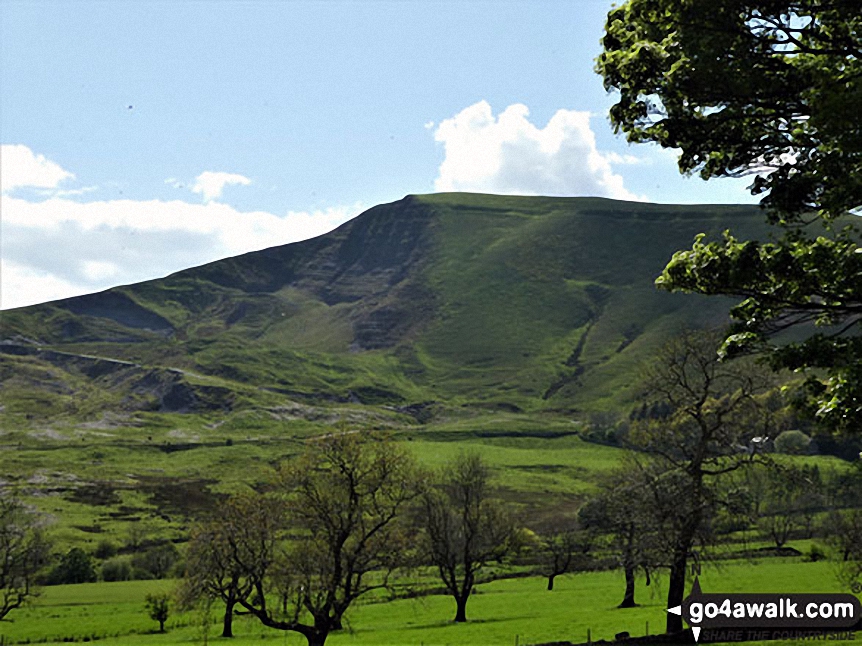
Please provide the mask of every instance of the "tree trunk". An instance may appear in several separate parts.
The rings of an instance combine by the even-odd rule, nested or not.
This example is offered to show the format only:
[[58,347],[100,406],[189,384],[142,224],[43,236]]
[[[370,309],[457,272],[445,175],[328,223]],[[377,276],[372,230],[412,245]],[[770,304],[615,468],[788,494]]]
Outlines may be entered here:
[[552,591],[554,589],[554,585],[555,575],[554,576],[553,574],[548,576],[548,580],[547,589],[548,591]]
[[635,569],[629,565],[625,565],[625,573],[626,585],[624,598],[618,607],[621,608],[629,608],[636,607],[635,598]]
[[233,638],[232,627],[232,623],[234,607],[236,602],[232,594],[226,602],[226,607],[223,620],[223,628],[222,637],[227,638]]
[[165,620],[159,619],[160,628],[159,631],[161,633],[165,633]]
[[454,619],[455,623],[465,622],[467,621],[466,614],[466,607],[468,595],[456,597],[456,602],[457,606],[456,615]]
[[310,630],[303,633],[307,640],[307,646],[324,646],[328,633],[327,631],[319,630]]
[[[684,597],[687,562],[687,550],[681,551],[679,549],[675,551],[672,565],[670,571],[667,607],[670,608],[681,605]],[[666,633],[677,633],[683,630],[683,620],[681,615],[671,613],[667,613],[666,618]]]

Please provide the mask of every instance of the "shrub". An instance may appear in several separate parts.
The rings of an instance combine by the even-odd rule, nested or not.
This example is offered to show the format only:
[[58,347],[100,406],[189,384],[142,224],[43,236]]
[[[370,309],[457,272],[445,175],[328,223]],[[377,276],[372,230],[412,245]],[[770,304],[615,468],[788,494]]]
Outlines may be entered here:
[[173,543],[167,543],[150,548],[142,553],[136,554],[132,559],[132,565],[136,571],[146,573],[150,576],[135,576],[135,578],[154,578],[158,579],[166,577],[171,571],[180,556],[176,547]]
[[89,582],[94,582],[98,579],[90,556],[80,548],[72,548],[63,556],[61,562],[49,573],[48,580],[48,584],[73,584]]
[[101,576],[102,580],[107,582],[132,580],[132,568],[129,558],[118,557],[107,560],[102,564],[101,571]]
[[778,435],[775,441],[775,450],[780,453],[799,455],[807,454],[812,439],[806,434],[798,430],[787,430]]

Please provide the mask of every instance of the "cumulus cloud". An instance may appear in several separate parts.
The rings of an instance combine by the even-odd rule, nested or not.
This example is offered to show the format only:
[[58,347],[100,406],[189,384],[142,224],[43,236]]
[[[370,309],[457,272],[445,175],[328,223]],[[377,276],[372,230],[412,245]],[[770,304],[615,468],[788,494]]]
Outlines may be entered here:
[[613,172],[612,163],[634,163],[635,158],[607,154],[599,151],[589,121],[589,112],[559,109],[542,129],[530,122],[528,108],[521,104],[511,105],[496,117],[487,101],[480,101],[439,124],[434,133],[435,140],[443,144],[445,155],[434,184],[437,191],[467,191],[509,194],[565,196],[588,195],[633,200],[644,199],[625,189],[622,176]]
[[36,154],[28,147],[24,145],[4,144],[0,146],[0,185],[4,194],[19,188],[40,188],[45,189],[56,188],[62,181],[75,178],[74,174],[64,169],[59,165],[47,159],[44,155]]
[[252,180],[242,175],[234,173],[205,171],[197,177],[194,184],[190,189],[195,193],[202,194],[205,203],[221,197],[223,190],[226,185],[250,185]]

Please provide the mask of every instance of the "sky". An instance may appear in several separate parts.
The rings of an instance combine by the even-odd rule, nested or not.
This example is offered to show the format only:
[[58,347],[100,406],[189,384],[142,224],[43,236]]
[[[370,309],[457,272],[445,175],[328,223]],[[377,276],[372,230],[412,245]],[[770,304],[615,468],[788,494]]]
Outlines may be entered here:
[[753,203],[744,180],[704,180],[679,176],[675,152],[645,145],[631,146],[611,129],[606,113],[614,101],[593,69],[611,0],[500,1],[462,0],[270,0],[114,0],[3,0],[0,4],[0,308],[7,309],[155,278],[225,257],[321,235],[371,207],[410,194],[456,191],[533,195],[594,196],[668,203]]

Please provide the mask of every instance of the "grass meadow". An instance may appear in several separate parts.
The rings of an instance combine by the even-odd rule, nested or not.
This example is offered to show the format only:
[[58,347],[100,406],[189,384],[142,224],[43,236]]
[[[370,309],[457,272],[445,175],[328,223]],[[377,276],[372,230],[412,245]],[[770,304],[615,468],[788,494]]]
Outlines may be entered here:
[[[634,637],[663,631],[665,586],[660,578],[649,589],[638,581],[638,608],[622,610],[615,608],[622,596],[624,583],[621,571],[607,571],[559,576],[553,593],[546,590],[546,580],[540,577],[501,579],[481,584],[467,606],[467,624],[453,624],[454,603],[450,597],[439,595],[393,600],[371,600],[349,610],[347,629],[330,635],[327,644],[333,646],[512,646],[560,641],[585,642],[587,638],[611,640],[617,632],[627,631]],[[306,641],[299,635],[265,628],[249,616],[234,620],[235,639],[220,638],[219,603],[212,606],[208,623],[203,610],[171,614],[165,635],[156,633],[157,624],[146,616],[143,599],[147,593],[172,590],[174,581],[137,581],[129,582],[84,584],[44,588],[41,596],[29,607],[9,616],[15,620],[0,627],[7,644],[88,642],[96,641],[107,646],[133,645],[172,646],[213,643],[247,646],[264,643],[302,646]],[[758,561],[734,562],[705,568],[700,578],[704,592],[840,592],[831,564],[824,562],[804,562],[797,558],[775,558]]]

